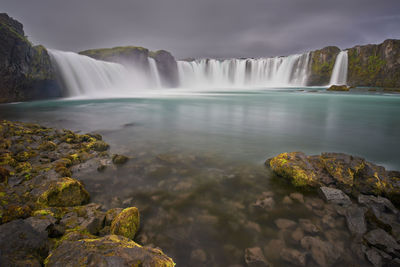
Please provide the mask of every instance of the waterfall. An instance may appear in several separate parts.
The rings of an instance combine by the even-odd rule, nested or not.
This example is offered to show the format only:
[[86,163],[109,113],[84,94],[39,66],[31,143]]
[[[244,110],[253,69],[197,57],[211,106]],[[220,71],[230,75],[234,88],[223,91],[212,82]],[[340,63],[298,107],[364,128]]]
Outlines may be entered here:
[[133,66],[124,66],[120,64],[96,60],[89,57],[70,52],[66,52],[54,50],[49,50],[49,53],[59,75],[60,79],[66,90],[65,96],[88,96],[92,97],[102,95],[123,95],[132,94],[135,89],[143,89],[151,86],[151,79],[143,71],[139,70]]
[[347,81],[348,63],[348,52],[346,49],[345,51],[341,51],[337,56],[335,62],[330,81],[330,85],[346,85]]
[[151,76],[154,81],[156,88],[161,88],[161,81],[156,61],[152,58],[148,57],[150,67],[151,75]]
[[309,70],[310,53],[305,53],[283,57],[252,59],[227,59],[223,60],[209,59],[202,59],[189,62],[185,61],[178,61],[178,70],[181,86],[191,88],[196,87],[203,88],[207,88],[256,87],[277,87],[300,86],[306,86]]

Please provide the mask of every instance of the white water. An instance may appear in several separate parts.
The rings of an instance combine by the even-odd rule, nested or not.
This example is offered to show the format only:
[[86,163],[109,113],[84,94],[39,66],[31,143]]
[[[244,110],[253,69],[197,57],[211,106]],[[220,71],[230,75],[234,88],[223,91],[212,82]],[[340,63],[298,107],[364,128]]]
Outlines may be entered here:
[[178,70],[181,83],[181,86],[185,87],[194,88],[198,87],[203,88],[225,88],[238,87],[242,88],[251,87],[277,87],[300,86],[306,86],[309,70],[310,53],[294,55],[286,57],[265,58],[255,59],[228,59],[224,60],[208,59],[203,59],[190,62],[182,61],[178,61]]
[[346,85],[347,81],[348,63],[348,52],[346,49],[345,51],[341,51],[337,56],[335,62],[335,63],[331,77],[330,81],[330,85]]
[[151,77],[153,80],[156,88],[160,88],[162,87],[159,72],[158,70],[156,61],[152,58],[148,57],[150,69],[151,75]]
[[66,90],[65,94],[70,97],[79,96],[86,96],[93,97],[105,95],[126,95],[133,94],[135,91],[157,86],[160,86],[160,81],[155,61],[150,64],[151,68],[150,74],[142,72],[144,70],[139,70],[133,66],[124,66],[120,64],[96,60],[89,57],[70,52],[66,52],[54,50],[49,50],[49,52],[62,82]]

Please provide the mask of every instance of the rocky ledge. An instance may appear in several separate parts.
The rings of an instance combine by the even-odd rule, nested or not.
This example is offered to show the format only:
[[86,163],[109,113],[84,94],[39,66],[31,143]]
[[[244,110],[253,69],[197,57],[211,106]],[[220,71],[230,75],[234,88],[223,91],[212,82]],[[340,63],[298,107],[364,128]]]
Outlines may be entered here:
[[82,182],[72,178],[74,170],[87,168],[85,161],[97,162],[99,171],[112,164],[123,164],[128,159],[121,155],[109,155],[109,145],[103,141],[99,134],[93,133],[80,135],[68,130],[58,130],[34,124],[0,121],[0,262],[6,266],[78,266],[174,266],[172,259],[163,254],[161,250],[149,247],[142,247],[133,240],[139,228],[140,222],[138,209],[134,207],[103,210],[100,204],[89,203],[90,197]]
[[[400,212],[396,206],[399,202],[400,173],[386,170],[382,167],[369,162],[361,158],[339,153],[324,153],[320,155],[308,156],[301,152],[293,152],[291,153],[283,153],[266,161],[266,165],[279,177],[284,177],[295,186],[301,189],[316,189],[322,199],[326,202],[325,207],[320,210],[316,207],[325,205],[311,202],[310,209],[317,208],[316,212],[322,217],[322,225],[339,222],[344,217],[347,229],[351,237],[350,251],[361,260],[366,260],[374,266],[400,266]],[[346,253],[345,251],[340,251],[341,245],[324,241],[312,235],[319,231],[318,224],[314,225],[300,220],[299,224],[304,226],[299,230],[289,231],[289,235],[300,242],[302,249],[300,250],[284,247],[279,240],[271,244],[271,250],[278,246],[281,250],[280,257],[286,261],[296,265],[306,266],[308,254],[320,266],[331,266],[339,263]],[[255,248],[249,248],[246,252],[246,263],[262,262],[264,267],[268,265],[262,253]],[[285,219],[280,219],[275,222],[280,229],[295,229],[298,223]],[[301,193],[295,193],[300,196],[284,198],[288,204],[298,199],[303,202]],[[263,200],[264,207],[274,199],[268,198]],[[310,232],[310,236],[305,236],[303,232]]]

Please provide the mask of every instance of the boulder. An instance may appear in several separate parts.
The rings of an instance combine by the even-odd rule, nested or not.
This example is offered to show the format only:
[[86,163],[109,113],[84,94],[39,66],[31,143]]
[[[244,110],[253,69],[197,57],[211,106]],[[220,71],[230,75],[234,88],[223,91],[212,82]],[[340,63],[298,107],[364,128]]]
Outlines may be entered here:
[[376,229],[371,231],[364,235],[364,238],[369,245],[374,246],[383,250],[388,253],[391,253],[400,252],[400,246],[392,236],[390,235],[385,231],[381,229]]
[[275,224],[278,228],[283,230],[286,229],[293,228],[297,225],[296,222],[292,221],[293,220],[283,219],[277,219],[276,221],[275,219]]
[[262,248],[256,247],[252,247],[254,248],[249,248],[245,249],[245,261],[248,267],[265,267],[270,266],[270,265],[265,258],[261,249]]
[[333,188],[327,187],[320,187],[319,190],[319,192],[323,199],[329,203],[331,203],[341,205],[349,205],[352,203],[349,197],[344,193],[341,190]]
[[115,164],[119,165],[123,164],[127,162],[129,158],[123,155],[115,154],[112,157],[112,162]]
[[51,182],[51,183],[44,192],[40,195],[38,199],[38,203],[49,206],[66,207],[71,206],[75,206],[87,203],[90,197],[88,192],[86,191],[81,182],[74,179],[68,177],[64,177],[56,181]]
[[128,238],[133,239],[137,231],[138,231],[140,219],[139,216],[139,212],[137,208],[135,207],[131,207],[123,210],[114,218],[111,224],[111,228],[110,230],[111,234],[121,235]]
[[293,185],[303,187],[335,187],[356,196],[360,193],[387,197],[396,204],[400,204],[400,183],[398,183],[400,173],[391,171],[387,171],[382,167],[369,162],[364,159],[340,153],[322,153],[321,155],[307,156],[301,152],[293,152],[289,153],[283,153],[268,160],[266,164],[279,176],[285,177],[291,181]]
[[52,251],[45,261],[45,266],[49,267],[54,266],[108,266],[112,267],[135,266],[173,267],[175,264],[172,259],[167,256],[160,250],[141,246],[125,237],[113,235],[109,235],[101,238],[96,238],[73,240],[69,239],[62,241],[58,247]]
[[364,234],[367,230],[367,226],[364,213],[366,213],[364,209],[355,205],[350,207],[349,207],[345,210],[345,214],[347,226],[350,232],[354,235],[360,235]]
[[326,241],[324,241],[317,237],[305,236],[301,241],[301,246],[308,251],[309,251],[314,261],[320,266],[332,266],[338,261],[341,256],[339,252],[336,247],[332,244]]
[[280,253],[281,258],[285,261],[286,261],[296,266],[306,266],[306,253],[293,249],[284,248]]

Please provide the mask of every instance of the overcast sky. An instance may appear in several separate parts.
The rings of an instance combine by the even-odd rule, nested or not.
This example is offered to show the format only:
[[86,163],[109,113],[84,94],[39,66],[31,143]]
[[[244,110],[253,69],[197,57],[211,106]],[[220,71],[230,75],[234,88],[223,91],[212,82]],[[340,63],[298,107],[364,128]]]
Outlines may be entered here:
[[173,53],[177,58],[194,57],[256,57],[285,55],[307,51],[331,45],[347,48],[358,44],[379,43],[388,38],[400,38],[400,0],[0,0],[0,11],[7,13],[24,24],[25,33],[36,44],[42,44],[50,48],[73,51],[80,51],[85,49],[129,45],[143,46],[152,50],[165,49]]

